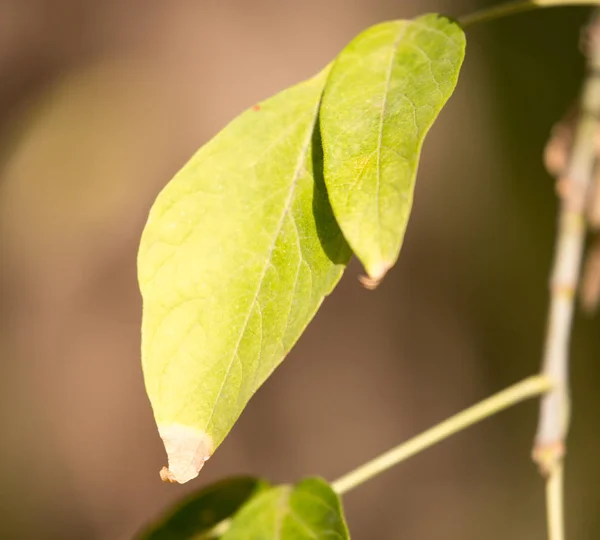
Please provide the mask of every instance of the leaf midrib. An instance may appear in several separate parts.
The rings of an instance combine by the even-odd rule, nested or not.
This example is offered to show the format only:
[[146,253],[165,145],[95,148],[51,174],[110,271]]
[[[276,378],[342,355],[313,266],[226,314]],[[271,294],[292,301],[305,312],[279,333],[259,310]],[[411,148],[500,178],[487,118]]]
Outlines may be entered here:
[[226,383],[229,377],[242,340],[245,334],[249,321],[261,291],[268,268],[286,217],[291,207],[294,198],[295,190],[303,168],[305,159],[312,140],[314,130],[317,116],[317,111],[320,101],[320,97],[312,112],[313,119],[307,132],[307,136],[302,147],[294,173],[289,192],[287,196],[282,214],[280,219],[259,280],[256,291],[250,305],[237,342],[228,365],[227,370],[224,377],[211,412],[206,424],[205,431],[207,432],[221,399],[222,393]]
[[384,259],[383,251],[382,232],[382,226],[380,216],[380,194],[381,172],[381,153],[383,141],[383,128],[385,115],[387,108],[389,89],[395,58],[399,44],[405,36],[408,26],[406,22],[402,21],[402,28],[394,42],[391,51],[389,63],[387,70],[384,91],[384,95],[381,108],[377,147],[377,172],[376,195],[376,206],[379,240],[380,259]]

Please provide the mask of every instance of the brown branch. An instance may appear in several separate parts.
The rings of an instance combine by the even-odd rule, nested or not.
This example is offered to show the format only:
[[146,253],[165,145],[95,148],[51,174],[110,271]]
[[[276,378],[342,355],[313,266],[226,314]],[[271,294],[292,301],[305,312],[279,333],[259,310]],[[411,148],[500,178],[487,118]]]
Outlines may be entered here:
[[548,324],[542,371],[553,383],[553,389],[541,399],[540,417],[532,456],[547,479],[547,498],[549,533],[551,540],[562,540],[564,536],[562,501],[562,483],[565,442],[569,421],[568,373],[570,339],[573,315],[575,294],[578,289],[586,235],[586,224],[596,169],[598,121],[600,117],[600,18],[597,13],[588,29],[588,75],[585,81],[578,114],[575,123],[562,123],[554,132],[546,151],[545,160],[550,173],[557,176],[557,189],[560,199],[559,222],[551,284],[551,294]]

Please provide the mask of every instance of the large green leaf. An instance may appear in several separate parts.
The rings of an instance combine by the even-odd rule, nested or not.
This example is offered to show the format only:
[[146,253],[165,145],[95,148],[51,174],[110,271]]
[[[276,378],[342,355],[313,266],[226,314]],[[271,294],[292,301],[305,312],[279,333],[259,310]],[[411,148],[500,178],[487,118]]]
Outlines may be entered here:
[[165,481],[186,482],[197,475],[204,462],[225,437],[255,391],[283,359],[342,274],[351,254],[331,212],[322,176],[322,154],[316,120],[327,71],[287,90],[244,112],[198,152],[160,194],[152,208],[141,241],[138,262],[139,283],[143,299],[142,358],[146,387],[169,460],[169,467],[160,473]]
[[228,531],[222,536],[220,540],[345,540],[350,537],[346,526],[340,501],[337,495],[325,481],[317,478],[309,478],[293,486],[280,486],[271,488],[257,495],[244,505],[234,517]]
[[268,483],[252,477],[233,477],[213,484],[203,489],[184,500],[161,521],[151,526],[137,537],[137,540],[199,540],[203,538],[212,538],[217,527],[237,512],[244,503],[257,494],[268,488]]
[[411,209],[415,179],[422,143],[427,132],[455,88],[465,51],[465,38],[461,29],[456,23],[437,15],[427,15],[414,20],[399,20],[376,25],[356,37],[342,52],[333,65],[325,90],[320,115],[324,154],[325,181],[334,213],[347,241],[364,266],[373,286],[380,281],[388,270],[397,260]]

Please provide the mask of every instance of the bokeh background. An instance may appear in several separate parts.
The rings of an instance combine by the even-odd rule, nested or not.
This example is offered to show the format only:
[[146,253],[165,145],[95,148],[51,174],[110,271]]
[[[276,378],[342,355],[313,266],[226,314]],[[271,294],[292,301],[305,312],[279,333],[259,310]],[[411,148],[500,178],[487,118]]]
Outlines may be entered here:
[[[583,8],[560,9],[528,14],[469,30],[467,58],[458,88],[426,142],[411,221],[399,264],[375,293],[359,286],[360,268],[355,262],[283,365],[255,396],[240,421],[197,480],[186,486],[162,485],[157,474],[165,459],[144,391],[139,356],[140,299],[136,279],[136,249],[147,212],[158,191],[196,149],[247,106],[320,70],[356,33],[376,22],[437,11],[457,16],[483,5],[474,1],[308,0],[0,0],[0,539],[125,540],[185,493],[233,473],[257,474],[273,481],[290,481],[312,473],[333,479],[371,457],[538,369],[546,317],[548,276],[552,255],[556,208],[553,184],[540,161],[549,130],[576,97],[585,66],[579,48],[580,29],[590,12]],[[344,501],[353,539],[461,540],[542,539],[545,533],[543,487],[529,456],[538,407],[532,400],[462,433],[348,494]],[[597,418],[600,402],[600,320],[577,316],[573,340],[573,421],[567,464],[567,511],[569,539],[590,540],[600,538],[600,435]]]

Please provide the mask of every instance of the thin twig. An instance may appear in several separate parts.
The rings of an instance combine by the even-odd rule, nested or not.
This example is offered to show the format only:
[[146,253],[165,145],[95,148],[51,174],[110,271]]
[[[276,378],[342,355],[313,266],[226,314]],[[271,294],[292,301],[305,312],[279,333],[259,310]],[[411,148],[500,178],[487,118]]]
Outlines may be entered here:
[[551,386],[549,379],[541,375],[528,378],[448,419],[359,467],[332,483],[333,490],[341,495],[347,492],[399,463],[460,431],[521,401],[544,393],[550,390]]
[[546,505],[548,529],[548,535],[550,539],[556,539],[563,538],[564,534],[563,495],[563,464],[559,463],[556,467],[553,473],[548,479],[546,483]]
[[458,20],[463,28],[484,22],[488,22],[513,15],[530,11],[540,8],[544,8],[570,6],[599,5],[600,0],[516,0],[514,1],[483,9],[459,18]]
[[565,440],[569,422],[568,369],[569,356],[568,352],[574,307],[574,297],[578,288],[586,233],[585,214],[590,193],[596,159],[595,138],[600,108],[600,20],[596,15],[590,26],[590,45],[588,53],[589,73],[584,85],[579,116],[575,129],[572,148],[567,167],[559,181],[561,202],[554,264],[551,283],[551,295],[548,324],[542,372],[554,382],[553,390],[542,398],[539,423],[532,455],[547,479],[547,500],[552,503],[548,508],[548,525],[551,540],[561,540],[565,537],[562,513],[562,481]]

